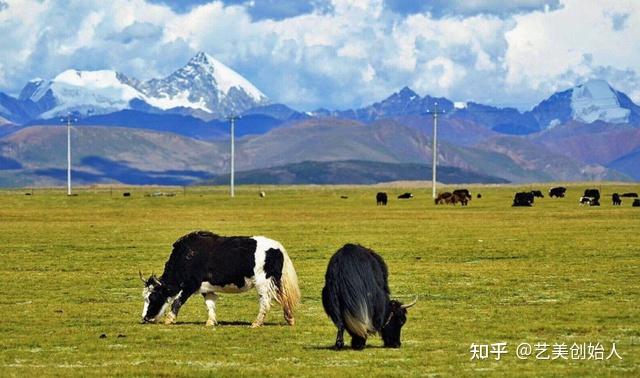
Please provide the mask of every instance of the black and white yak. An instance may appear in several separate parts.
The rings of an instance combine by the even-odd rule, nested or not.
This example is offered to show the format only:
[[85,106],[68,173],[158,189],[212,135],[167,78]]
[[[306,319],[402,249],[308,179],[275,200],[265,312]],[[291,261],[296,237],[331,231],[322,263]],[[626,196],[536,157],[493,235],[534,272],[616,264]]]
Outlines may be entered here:
[[290,326],[294,324],[294,309],[300,300],[300,292],[294,267],[284,248],[279,242],[261,236],[247,237],[223,237],[204,230],[190,233],[178,239],[173,245],[173,250],[160,277],[152,275],[146,280],[139,274],[145,284],[143,291],[144,304],[142,315],[142,322],[157,322],[170,305],[171,309],[165,320],[165,324],[174,323],[181,307],[192,294],[199,293],[203,295],[208,312],[207,326],[217,325],[215,303],[218,293],[240,293],[255,287],[258,293],[260,310],[251,327],[258,327],[262,325],[273,300],[277,301],[283,308],[285,319]]
[[343,336],[345,329],[352,338],[351,345],[353,349],[359,350],[364,349],[368,335],[380,333],[385,347],[397,348],[401,346],[400,336],[402,327],[406,321],[407,308],[413,306],[417,301],[405,305],[395,300],[391,300],[388,284],[388,269],[381,256],[371,250],[359,245],[346,244],[331,257],[325,277],[325,285],[322,291],[322,301],[325,311],[338,329],[334,349],[340,349],[345,345]]

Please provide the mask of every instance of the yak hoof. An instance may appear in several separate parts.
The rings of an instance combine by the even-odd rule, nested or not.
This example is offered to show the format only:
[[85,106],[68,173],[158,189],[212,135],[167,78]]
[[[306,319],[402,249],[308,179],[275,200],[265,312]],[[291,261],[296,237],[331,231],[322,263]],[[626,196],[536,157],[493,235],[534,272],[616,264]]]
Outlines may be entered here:
[[337,341],[333,347],[332,349],[335,350],[339,350],[343,349],[344,345],[344,342],[342,341]]
[[176,320],[176,316],[172,313],[168,313],[166,317],[164,323],[165,325],[169,325],[174,324]]
[[261,322],[253,322],[250,327],[251,328],[258,328],[262,326],[264,324]]
[[288,325],[293,326],[295,325],[295,319],[293,318],[285,318],[285,319],[288,324]]
[[362,350],[365,348],[366,342],[366,338],[361,337],[357,336],[353,336],[351,341],[351,345],[352,349],[357,350]]

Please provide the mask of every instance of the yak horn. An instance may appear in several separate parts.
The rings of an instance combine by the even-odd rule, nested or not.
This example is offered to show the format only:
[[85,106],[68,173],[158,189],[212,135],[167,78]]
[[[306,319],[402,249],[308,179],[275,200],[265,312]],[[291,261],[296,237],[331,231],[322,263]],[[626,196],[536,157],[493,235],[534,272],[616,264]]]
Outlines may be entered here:
[[409,308],[413,306],[417,303],[418,297],[417,295],[413,302],[406,304],[401,305],[401,308],[405,309]]
[[162,285],[161,281],[157,278],[155,274],[152,274],[152,278],[157,285],[160,286]]
[[143,275],[139,269],[139,275],[142,282],[146,284],[146,280],[144,279]]

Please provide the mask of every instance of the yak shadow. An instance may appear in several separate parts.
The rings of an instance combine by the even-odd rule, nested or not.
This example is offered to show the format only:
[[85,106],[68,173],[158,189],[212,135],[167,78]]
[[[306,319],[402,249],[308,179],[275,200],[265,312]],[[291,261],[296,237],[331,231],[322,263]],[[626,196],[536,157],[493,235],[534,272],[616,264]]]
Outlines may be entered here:
[[[341,349],[334,349],[334,345],[328,345],[330,346],[322,345],[304,346],[303,349],[308,350],[326,350],[338,352],[347,351],[357,351],[353,349],[347,344],[345,344],[345,346]],[[379,345],[366,345],[364,350],[369,349],[383,349],[386,347]],[[357,350],[358,353],[362,350]]]
[[[251,326],[252,323],[247,321],[218,321],[217,326],[247,326],[245,327]],[[203,322],[197,321],[177,321],[169,326],[186,326],[201,325],[204,327],[206,322],[202,321]],[[271,322],[265,322],[262,326],[279,326],[282,324]]]

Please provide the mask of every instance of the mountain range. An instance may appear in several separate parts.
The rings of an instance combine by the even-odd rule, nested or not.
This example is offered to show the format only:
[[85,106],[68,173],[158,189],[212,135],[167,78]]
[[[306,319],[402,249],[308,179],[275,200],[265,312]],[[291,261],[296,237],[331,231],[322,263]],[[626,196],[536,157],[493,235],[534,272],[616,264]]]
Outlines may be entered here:
[[[450,175],[441,177],[452,182],[518,182],[608,180],[640,180],[640,108],[625,94],[616,90],[603,80],[593,80],[553,94],[528,111],[419,95],[407,87],[374,104],[356,109],[301,112],[271,101],[244,77],[205,53],[198,53],[183,67],[164,78],[141,81],[114,71],[89,71],[67,70],[50,80],[33,79],[16,97],[0,92],[0,186],[58,185],[65,179],[66,135],[59,117],[71,113],[77,118],[72,134],[74,179],[80,183],[115,182],[134,184],[183,184],[222,181],[229,168],[229,115],[242,115],[236,122],[237,152],[236,168],[247,173],[238,175],[239,179],[258,182],[291,183],[354,183],[371,183],[386,179],[424,179],[425,164],[431,161],[433,110],[438,110],[439,162]],[[394,170],[403,174],[382,174]]]

